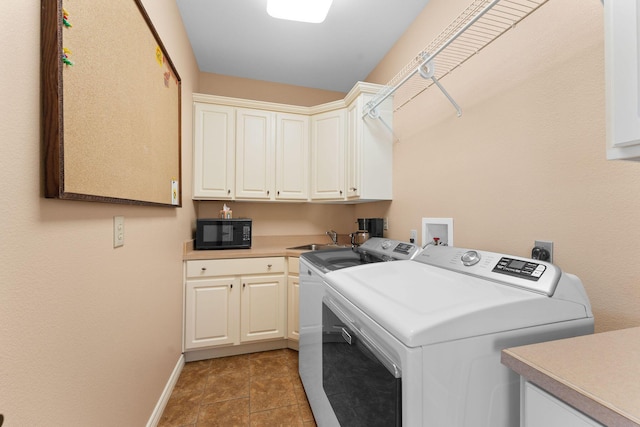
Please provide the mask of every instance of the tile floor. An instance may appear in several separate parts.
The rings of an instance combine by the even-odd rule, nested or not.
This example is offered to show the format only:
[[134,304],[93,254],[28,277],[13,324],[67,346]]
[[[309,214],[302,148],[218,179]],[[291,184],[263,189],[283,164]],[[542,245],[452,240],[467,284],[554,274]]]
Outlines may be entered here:
[[169,400],[159,423],[158,427],[255,426],[316,426],[298,372],[298,354],[295,350],[283,349],[271,351],[213,359],[186,363]]

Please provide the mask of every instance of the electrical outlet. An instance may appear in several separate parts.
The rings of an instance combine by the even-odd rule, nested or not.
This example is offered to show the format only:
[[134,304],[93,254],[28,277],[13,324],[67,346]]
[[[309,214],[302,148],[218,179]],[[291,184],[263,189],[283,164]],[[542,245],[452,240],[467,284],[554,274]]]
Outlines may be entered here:
[[[534,248],[541,248],[545,250],[549,253],[549,255],[548,259],[540,259],[550,263],[553,263],[553,243],[552,241],[548,241],[536,240],[534,243]],[[532,249],[532,258],[534,254]]]
[[411,230],[410,231],[410,242],[417,243],[417,239],[418,233],[417,235],[417,230],[413,229]]
[[388,217],[385,217],[383,220],[383,230],[387,230],[390,228],[388,228],[389,226],[388,221]]
[[113,244],[114,248],[120,247],[124,245],[124,216],[114,216],[113,225]]

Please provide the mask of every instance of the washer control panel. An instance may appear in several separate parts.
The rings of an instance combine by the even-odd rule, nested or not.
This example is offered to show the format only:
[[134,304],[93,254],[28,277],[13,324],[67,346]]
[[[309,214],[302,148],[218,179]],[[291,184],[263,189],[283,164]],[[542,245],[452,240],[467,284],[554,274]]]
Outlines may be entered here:
[[468,275],[486,279],[498,283],[549,296],[553,295],[562,274],[561,270],[555,265],[543,261],[526,258],[519,258],[511,255],[473,249],[458,248],[449,246],[427,246],[423,251],[413,258],[414,261]]
[[533,262],[506,257],[502,257],[492,270],[494,272],[500,273],[536,281],[542,276],[546,269],[545,265]]

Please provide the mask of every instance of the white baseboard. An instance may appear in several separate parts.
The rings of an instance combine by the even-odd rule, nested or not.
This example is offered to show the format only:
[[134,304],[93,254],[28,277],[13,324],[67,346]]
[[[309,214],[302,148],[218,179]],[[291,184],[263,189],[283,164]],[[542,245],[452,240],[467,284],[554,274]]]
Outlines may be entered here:
[[279,349],[288,348],[298,350],[298,341],[294,340],[280,339],[275,340],[254,342],[246,344],[223,346],[205,349],[193,350],[189,350],[184,353],[185,361],[189,362],[215,358],[224,357]]
[[172,392],[180,376],[182,370],[185,364],[185,358],[182,353],[172,373],[167,382],[158,402],[157,403],[147,424],[147,427],[156,427],[158,424],[165,408],[168,402]]

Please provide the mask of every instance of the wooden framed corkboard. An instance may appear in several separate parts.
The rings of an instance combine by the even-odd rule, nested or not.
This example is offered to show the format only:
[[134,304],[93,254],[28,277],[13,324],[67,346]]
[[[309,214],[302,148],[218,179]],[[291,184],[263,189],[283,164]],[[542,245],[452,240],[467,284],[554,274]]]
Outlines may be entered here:
[[142,205],[181,206],[181,80],[140,0],[87,1],[83,0],[42,0],[42,57],[43,133],[45,157],[45,197]]

